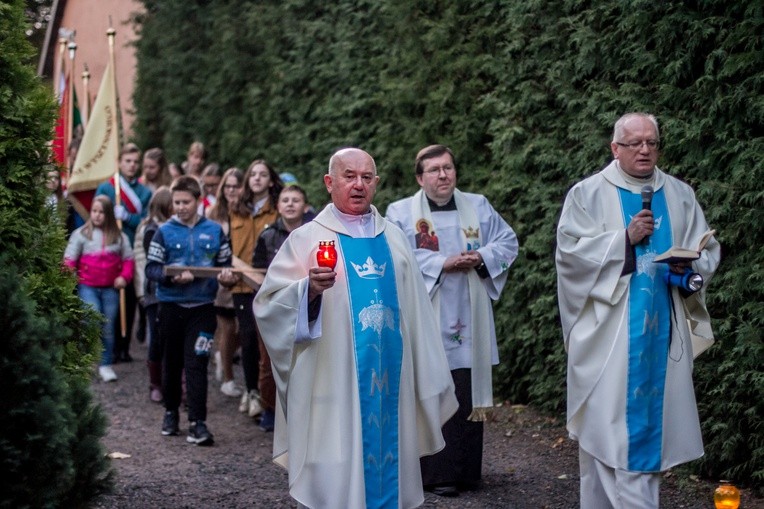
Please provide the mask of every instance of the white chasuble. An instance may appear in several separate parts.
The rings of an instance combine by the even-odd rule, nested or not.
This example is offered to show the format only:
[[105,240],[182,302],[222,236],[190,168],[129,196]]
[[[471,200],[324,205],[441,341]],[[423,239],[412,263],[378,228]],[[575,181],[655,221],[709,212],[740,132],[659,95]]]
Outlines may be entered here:
[[[290,495],[306,507],[415,507],[423,503],[419,456],[438,452],[444,445],[440,428],[458,408],[442,343],[429,334],[437,325],[422,277],[402,231],[385,221],[373,207],[374,238],[353,238],[330,204],[311,222],[292,232],[278,252],[254,301],[254,309],[258,326],[271,358],[278,391],[274,440],[274,461],[289,469]],[[321,335],[315,339],[294,343],[301,299],[307,290],[309,268],[317,266],[316,253],[319,241],[334,240],[338,254],[336,283],[321,296]],[[381,484],[393,486],[396,482],[395,500],[386,499]],[[378,286],[381,273],[394,279],[394,284]],[[378,256],[386,244],[389,256]]]
[[[705,289],[683,298],[675,288],[669,288],[666,301],[655,300],[656,308],[639,308],[659,297],[654,287],[663,282],[650,258],[668,245],[696,246],[708,226],[691,187],[657,169],[651,183],[659,199],[655,212],[656,228],[655,239],[637,250],[637,269],[635,273],[622,275],[626,251],[626,225],[641,206],[637,202],[642,183],[624,176],[615,161],[601,172],[575,185],[567,195],[558,228],[556,258],[559,302],[564,341],[568,356],[567,383],[567,427],[572,438],[578,440],[583,450],[612,468],[635,471],[660,471],[701,456],[703,448],[692,380],[693,358],[713,342],[708,313],[705,306]],[[691,268],[703,276],[707,286],[719,262],[719,244],[713,238]],[[641,379],[629,376],[648,364],[650,371]],[[644,332],[657,334],[655,342],[639,343]]]

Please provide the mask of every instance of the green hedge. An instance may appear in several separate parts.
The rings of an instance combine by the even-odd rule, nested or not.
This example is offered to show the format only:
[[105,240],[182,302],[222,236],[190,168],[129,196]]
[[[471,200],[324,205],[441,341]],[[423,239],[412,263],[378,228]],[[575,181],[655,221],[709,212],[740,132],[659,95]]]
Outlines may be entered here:
[[47,192],[44,185],[50,157],[49,143],[57,108],[49,90],[35,75],[32,65],[35,51],[25,38],[24,1],[0,3],[0,243],[2,250],[0,261],[0,327],[4,334],[0,346],[0,386],[4,389],[0,404],[0,507],[83,507],[109,486],[109,465],[99,442],[105,431],[105,419],[99,407],[94,406],[89,389],[96,353],[100,348],[100,322],[95,314],[84,309],[74,291],[75,279],[61,268],[65,242],[62,220],[44,205]]
[[556,221],[568,186],[601,168],[610,158],[609,145],[613,122],[626,111],[643,110],[658,115],[665,144],[661,167],[692,184],[723,247],[723,261],[708,296],[718,344],[696,362],[696,383],[707,453],[693,468],[708,475],[729,477],[758,486],[764,485],[764,428],[761,324],[764,314],[762,254],[757,245],[762,237],[764,82],[763,7],[759,1],[650,2],[646,1],[595,2],[534,0],[525,2],[465,1],[343,0],[329,3],[304,0],[264,1],[245,5],[217,0],[143,0],[148,11],[134,20],[139,25],[136,140],[143,147],[162,145],[179,162],[193,139],[203,139],[218,162],[243,166],[259,156],[273,161],[279,170],[296,173],[318,205],[327,199],[319,183],[330,154],[342,145],[358,145],[375,155],[383,179],[377,201],[380,207],[416,189],[411,166],[415,152],[425,144],[440,142],[450,145],[459,157],[460,188],[484,193],[518,232],[522,249],[496,313],[502,363],[495,373],[499,395],[516,402],[529,402],[561,417],[564,406],[565,360],[557,310],[553,255]]

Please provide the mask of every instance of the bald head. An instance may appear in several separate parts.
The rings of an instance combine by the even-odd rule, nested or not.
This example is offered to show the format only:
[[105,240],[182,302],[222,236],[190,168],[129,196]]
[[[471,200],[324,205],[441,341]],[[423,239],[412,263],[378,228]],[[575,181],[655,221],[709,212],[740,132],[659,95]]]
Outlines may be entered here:
[[370,161],[372,167],[375,175],[376,175],[376,164],[373,158],[366,152],[360,149],[350,147],[341,149],[334,153],[330,158],[328,171],[330,175],[335,175],[338,168],[342,167],[342,162],[354,160],[358,162],[363,160]]

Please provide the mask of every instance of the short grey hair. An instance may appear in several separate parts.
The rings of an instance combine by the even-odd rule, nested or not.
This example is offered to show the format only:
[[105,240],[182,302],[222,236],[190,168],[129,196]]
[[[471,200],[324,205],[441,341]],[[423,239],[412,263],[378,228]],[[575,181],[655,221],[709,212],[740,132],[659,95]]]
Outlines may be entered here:
[[660,140],[660,132],[658,122],[655,116],[651,114],[639,112],[632,112],[624,115],[617,120],[614,126],[613,137],[612,142],[620,142],[623,138],[624,125],[630,120],[636,118],[644,118],[650,121],[655,128],[657,139]]

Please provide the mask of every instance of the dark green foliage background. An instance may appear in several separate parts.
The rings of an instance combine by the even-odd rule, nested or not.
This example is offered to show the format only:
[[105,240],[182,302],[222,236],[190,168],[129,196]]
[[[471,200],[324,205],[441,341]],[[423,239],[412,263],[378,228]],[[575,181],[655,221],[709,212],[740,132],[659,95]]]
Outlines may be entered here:
[[502,363],[494,373],[499,396],[517,402],[529,402],[562,417],[564,410],[565,361],[557,308],[553,254],[556,222],[567,188],[607,163],[613,122],[626,111],[650,111],[660,118],[664,146],[661,167],[692,184],[723,247],[724,259],[708,295],[718,343],[696,361],[696,384],[707,455],[692,467],[708,476],[721,476],[764,486],[764,425],[761,327],[764,314],[764,259],[759,246],[764,235],[764,138],[761,131],[764,118],[764,9],[759,1],[654,2],[627,0],[619,2],[466,0],[458,2],[393,0],[320,2],[301,0],[247,2],[168,0],[143,0],[148,12],[135,18],[139,27],[136,137],[141,147],[164,146],[173,160],[181,161],[190,142],[200,138],[210,147],[213,160],[245,167],[253,159],[266,156],[279,170],[296,173],[318,205],[327,199],[319,184],[330,154],[341,145],[357,145],[374,154],[383,180],[376,202],[383,211],[388,202],[415,191],[412,163],[415,152],[427,143],[448,143],[458,156],[460,188],[485,194],[519,234],[522,249],[496,313]]
[[89,389],[96,352],[100,350],[100,320],[94,313],[85,311],[74,291],[75,279],[61,269],[65,241],[62,219],[44,205],[47,192],[44,185],[50,153],[48,146],[56,112],[55,102],[50,92],[35,75],[31,64],[35,52],[25,38],[24,1],[0,2],[0,244],[2,248],[0,265],[0,326],[3,336],[0,346],[0,383],[3,393],[0,403],[0,507],[83,507],[109,485],[109,465],[99,442],[105,431],[105,419],[99,407],[95,407]]

